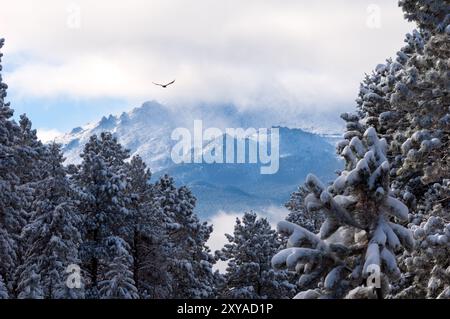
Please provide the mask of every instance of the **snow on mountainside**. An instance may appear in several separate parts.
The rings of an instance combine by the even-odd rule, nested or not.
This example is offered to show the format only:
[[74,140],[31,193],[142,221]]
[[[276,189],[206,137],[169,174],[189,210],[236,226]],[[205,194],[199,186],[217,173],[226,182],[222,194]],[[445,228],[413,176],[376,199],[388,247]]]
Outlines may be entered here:
[[325,180],[331,180],[336,170],[342,168],[340,160],[334,155],[334,146],[321,136],[305,132],[299,129],[279,128],[280,136],[280,154],[279,171],[275,174],[264,175],[260,174],[260,165],[250,164],[187,164],[175,165],[163,170],[160,174],[166,173],[175,177],[178,183],[188,185],[198,199],[197,209],[203,216],[211,216],[220,210],[238,212],[253,210],[267,212],[273,207],[280,207],[288,200],[290,195],[299,185],[303,183],[308,173],[313,173]]
[[[139,154],[146,162],[154,174],[153,180],[166,173],[174,177],[178,185],[188,185],[198,199],[197,210],[202,217],[208,217],[220,210],[229,211],[240,211],[254,209],[263,210],[271,206],[280,207],[288,200],[289,196],[304,180],[307,173],[312,172],[325,180],[331,180],[335,170],[341,168],[341,163],[336,157],[333,144],[336,139],[336,134],[320,135],[306,132],[300,129],[280,127],[280,156],[279,171],[272,175],[260,175],[260,164],[174,164],[170,156],[171,150],[177,141],[171,140],[171,132],[178,127],[185,127],[193,132],[193,119],[203,119],[204,129],[211,127],[220,127],[223,131],[225,127],[259,128],[267,124],[256,114],[237,112],[236,108],[228,105],[218,108],[213,112],[206,107],[200,109],[197,113],[184,109],[171,110],[156,102],[152,101],[119,116],[110,115],[102,118],[100,122],[73,129],[56,141],[62,144],[67,163],[79,163],[81,150],[91,135],[106,131],[112,132],[125,147],[130,150],[131,155]],[[209,148],[212,142],[205,141],[204,152]]]
[[66,159],[66,163],[79,163],[81,159],[79,156],[85,144],[93,134],[98,134],[103,131],[110,131],[117,137],[121,144],[130,150],[132,155],[138,154],[142,156],[154,172],[168,167],[171,162],[169,157],[171,148],[174,143],[170,138],[170,136],[175,124],[171,119],[169,111],[161,105],[155,102],[147,102],[140,107],[119,116],[108,115],[110,117],[103,117],[100,122],[82,127],[75,128],[70,133],[66,134],[56,141],[64,145],[63,149]]

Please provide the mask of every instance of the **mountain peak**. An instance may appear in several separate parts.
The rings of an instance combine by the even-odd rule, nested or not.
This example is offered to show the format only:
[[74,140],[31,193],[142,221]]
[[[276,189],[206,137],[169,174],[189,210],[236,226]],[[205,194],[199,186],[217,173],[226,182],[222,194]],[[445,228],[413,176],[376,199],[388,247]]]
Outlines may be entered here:
[[144,103],[139,107],[135,108],[127,115],[132,118],[139,118],[154,121],[161,121],[166,122],[171,120],[171,113],[169,109],[163,105],[156,101],[148,101]]
[[108,117],[103,116],[98,125],[100,127],[104,129],[110,129],[114,127],[117,123],[117,118],[114,116],[110,114]]
[[70,133],[71,134],[75,134],[79,133],[83,131],[83,128],[81,127],[75,127],[77,128],[73,128]]

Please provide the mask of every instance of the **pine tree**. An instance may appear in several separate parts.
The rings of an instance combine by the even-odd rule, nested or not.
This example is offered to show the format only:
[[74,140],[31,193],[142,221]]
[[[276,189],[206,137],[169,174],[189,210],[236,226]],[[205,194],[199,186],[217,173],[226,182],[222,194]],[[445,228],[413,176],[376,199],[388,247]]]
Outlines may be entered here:
[[[445,223],[436,223],[436,217],[448,220],[449,216],[448,195],[436,199],[434,188],[446,189],[446,181],[450,176],[450,160],[448,154],[450,119],[449,111],[450,99],[448,92],[450,83],[448,59],[450,58],[450,4],[444,1],[405,0],[399,2],[407,19],[416,22],[419,28],[406,36],[406,44],[397,54],[396,60],[379,66],[362,87],[358,101],[360,118],[356,121],[352,118],[348,118],[347,128],[355,128],[361,123],[374,125],[389,142],[388,157],[391,161],[392,194],[402,198],[411,210],[409,227],[413,230],[417,242],[417,251],[411,254],[407,253],[401,258],[403,274],[400,283],[395,289],[398,297],[434,297],[440,295],[429,289],[429,282],[436,282],[432,274],[448,267],[449,258],[432,257],[431,250],[440,257],[441,246],[434,240],[429,238],[445,238]],[[427,226],[426,230],[422,228],[426,225],[441,225],[437,227]],[[415,234],[428,234],[424,238]]]
[[29,270],[30,271],[27,277],[19,283],[18,288],[20,292],[18,296],[19,299],[44,299],[44,294],[42,290],[41,278],[37,269],[37,265],[32,265]]
[[[397,54],[396,60],[378,66],[372,75],[367,77],[365,82],[361,87],[358,103],[361,118],[366,124],[375,126],[389,144],[388,154],[391,164],[391,175],[395,178],[393,188],[399,191],[399,196],[406,196],[410,202],[420,200],[430,185],[448,177],[450,164],[446,152],[448,148],[450,117],[448,110],[450,99],[448,92],[450,82],[448,60],[450,56],[450,34],[448,9],[450,5],[440,1],[407,1],[399,1],[407,19],[416,22],[420,28],[407,35],[405,40],[406,44]],[[354,121],[349,121],[348,128],[356,126]]]
[[[39,165],[46,153],[46,146],[41,143],[38,139],[36,130],[32,128],[32,123],[25,113],[20,116],[19,124],[20,132],[16,146],[16,152],[17,150],[16,158],[17,166],[21,168],[17,173],[23,186],[28,186],[33,189],[33,183],[41,179],[44,172],[40,169]],[[31,188],[30,193],[34,192]]]
[[[307,188],[302,184],[298,189],[298,190],[292,193],[290,200],[286,203],[285,207],[290,211],[285,220],[300,226],[312,232],[316,233],[319,231],[320,227],[324,220],[324,216],[319,212],[309,212],[305,205],[305,199],[308,194]],[[289,281],[296,285],[299,281],[300,275],[295,272],[289,272]],[[282,247],[286,247],[288,240],[286,237],[282,237],[283,245]],[[301,287],[304,289],[307,287]]]
[[[389,292],[389,279],[396,281],[400,275],[395,256],[402,246],[409,250],[413,249],[414,241],[410,232],[395,221],[405,221],[408,217],[408,209],[404,204],[390,195],[389,186],[389,164],[386,157],[386,139],[379,139],[374,128],[368,128],[364,134],[361,141],[356,135],[351,139],[341,152],[346,161],[346,167],[330,187],[326,188],[314,175],[308,175],[306,185],[310,193],[305,199],[305,205],[309,211],[321,211],[327,216],[318,234],[311,233],[302,227],[288,222],[280,222],[278,228],[280,233],[289,236],[288,247],[273,257],[272,264],[276,269],[286,267],[301,274],[299,285],[307,287],[313,282],[317,283],[317,289],[301,291],[297,298],[317,298],[322,297],[343,298],[369,298],[386,296]],[[374,266],[380,270],[380,287],[364,286],[360,285],[371,275]]]
[[176,188],[173,179],[165,175],[155,184],[156,196],[157,200],[163,211],[167,236],[169,257],[168,260],[168,271],[171,277],[171,296],[175,298],[210,298],[214,296],[214,275],[212,271],[212,266],[214,259],[206,245],[206,243],[212,231],[212,227],[206,223],[201,223],[194,212],[195,202],[195,198],[190,191],[186,187]]
[[394,295],[395,298],[443,298],[450,299],[450,223],[448,220],[448,213],[450,210],[450,180],[446,179],[442,185],[438,183],[434,184],[427,192],[425,196],[426,201],[420,201],[417,207],[417,213],[412,216],[410,226],[417,243],[417,249],[410,254],[405,253],[400,260],[404,263],[404,273],[402,282],[398,285]]
[[[403,195],[414,212],[410,218],[410,226],[417,241],[418,249],[411,254],[405,254],[402,259],[406,273],[403,280],[407,283],[396,297],[443,298],[450,298],[450,293],[448,283],[450,279],[449,234],[447,229],[450,216],[449,196],[450,162],[448,151],[450,140],[450,98],[449,94],[450,80],[450,67],[448,63],[450,56],[450,4],[445,1],[401,1],[400,3],[408,20],[416,22],[421,32],[427,35],[424,42],[424,50],[413,55],[407,65],[408,67],[400,78],[398,87],[403,91],[396,90],[391,99],[392,108],[404,110],[407,114],[404,120],[408,125],[407,129],[396,133],[404,138],[391,146],[392,152],[397,155],[399,165],[396,172],[398,183],[394,185],[396,192]],[[413,278],[412,283],[407,280]]]
[[450,23],[450,4],[448,1],[436,0],[400,0],[399,3],[405,13],[405,16],[407,20],[416,22],[420,28],[444,31]]
[[125,241],[119,237],[114,237],[110,236],[107,241],[107,249],[111,250],[108,255],[112,256],[112,260],[108,262],[108,269],[103,280],[99,283],[100,291],[99,295],[104,299],[138,299],[139,295],[133,279],[133,274],[131,270],[130,271],[133,259],[129,253],[130,249]]
[[[20,205],[22,194],[18,189],[20,185],[20,180],[17,175],[16,150],[16,142],[20,133],[20,129],[16,123],[11,119],[13,115],[13,111],[5,100],[8,86],[2,80],[2,70],[1,59],[3,55],[0,51],[0,261],[0,274],[6,286],[9,296],[14,296],[14,272],[19,262],[18,249],[18,239],[21,229],[25,223],[23,212]],[[0,39],[0,49],[3,47],[4,39]]]
[[133,260],[133,279],[140,294],[141,298],[164,298],[169,296],[169,279],[167,273],[167,257],[168,259],[166,235],[164,224],[164,216],[161,208],[155,198],[155,191],[153,185],[149,183],[151,175],[150,171],[142,160],[138,155],[133,157],[127,165],[127,174],[129,178],[129,188],[132,201],[130,208],[130,219],[129,223],[130,229],[127,239],[131,248]]
[[[84,225],[83,244],[81,248],[81,257],[84,262],[84,268],[87,272],[88,278],[87,287],[87,297],[92,298],[103,297],[99,291],[99,282],[106,280],[106,276],[112,267],[117,268],[114,263],[119,262],[111,254],[121,250],[108,249],[108,242],[113,238],[126,236],[129,226],[127,222],[130,216],[129,207],[131,200],[128,189],[128,181],[124,161],[128,156],[128,151],[123,149],[111,133],[101,133],[100,138],[94,135],[90,139],[81,155],[83,160],[74,177],[83,195],[80,208],[84,219]],[[120,289],[128,289],[128,286]]]
[[[18,196],[16,205],[17,209],[18,222],[15,226],[13,233],[15,237],[17,245],[16,253],[17,257],[17,265],[23,265],[27,248],[26,244],[21,236],[22,230],[28,223],[31,215],[39,181],[43,179],[45,171],[41,169],[45,160],[46,148],[37,138],[36,130],[32,129],[32,123],[25,114],[20,116],[18,135],[17,134],[14,147],[15,175],[19,178],[19,183],[16,188]],[[14,277],[13,290],[20,291],[17,287],[19,274],[16,270]]]
[[0,299],[7,299],[9,298],[8,291],[2,277],[1,278],[1,274],[0,277]]
[[[79,289],[69,290],[65,288],[66,283],[65,269],[72,264],[81,264],[78,255],[78,249],[81,242],[81,236],[79,230],[81,226],[81,217],[77,208],[76,195],[69,182],[63,163],[64,159],[61,153],[59,144],[50,144],[41,169],[44,178],[36,183],[30,221],[24,229],[22,236],[26,248],[24,256],[24,264],[19,267],[19,272],[20,281],[27,281],[32,269],[36,269],[41,277],[40,282],[42,286],[43,296],[50,299],[77,298],[83,297],[83,291]],[[29,287],[20,284],[25,290]]]
[[295,287],[288,282],[289,277],[286,271],[278,271],[271,268],[270,260],[274,253],[279,249],[281,242],[278,238],[276,233],[265,218],[258,219],[256,214],[252,212],[250,213],[245,213],[241,220],[237,218],[233,235],[226,234],[229,244],[226,244],[222,250],[216,253],[221,260],[228,261],[228,265],[225,276],[225,283],[221,290],[220,295],[223,298],[265,299],[268,298],[289,298],[293,292]]
[[141,281],[142,281],[141,268],[144,267],[144,249],[146,232],[151,231],[151,227],[149,224],[149,216],[146,215],[145,204],[152,200],[152,196],[151,187],[149,183],[151,175],[150,171],[140,157],[137,155],[132,158],[129,164],[127,164],[126,168],[129,181],[130,196],[132,201],[130,208],[130,229],[128,241],[130,243],[133,259],[133,277],[137,290],[140,291],[142,286]]
[[450,104],[450,98],[448,94],[448,88],[450,84],[449,74],[450,70],[446,62],[450,56],[450,34],[432,34],[425,44],[424,53],[415,53],[407,63],[407,69],[403,72],[394,92],[391,97],[392,108],[401,110],[408,113],[404,120],[408,125],[406,130],[396,132],[401,138],[398,143],[392,145],[392,151],[398,158],[397,180],[408,183],[416,198],[421,196],[429,184],[440,181],[443,176],[450,176],[449,167],[450,163],[446,155],[448,149],[450,120],[448,108]]
[[291,194],[291,198],[285,206],[290,212],[286,218],[286,221],[297,224],[310,231],[314,232],[318,231],[324,219],[323,215],[316,213],[309,213],[304,204],[305,197],[308,193],[307,189],[302,185],[296,191]]

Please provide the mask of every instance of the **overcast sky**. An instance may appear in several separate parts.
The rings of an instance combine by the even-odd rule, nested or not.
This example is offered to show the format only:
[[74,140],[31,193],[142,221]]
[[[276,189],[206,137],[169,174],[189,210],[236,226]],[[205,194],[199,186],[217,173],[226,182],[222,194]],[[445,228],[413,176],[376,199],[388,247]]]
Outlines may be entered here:
[[[300,114],[310,112],[339,112],[353,109],[359,83],[364,75],[397,51],[403,44],[404,35],[414,27],[405,22],[396,1],[334,0],[310,1],[292,0],[129,0],[125,1],[87,0],[69,1],[55,0],[25,1],[0,0],[0,37],[5,37],[4,78],[10,88],[9,99],[18,113],[28,112],[36,127],[43,131],[54,130],[65,131],[108,114],[126,110],[153,99],[175,107],[203,102],[218,103],[234,103],[242,108],[259,108],[263,106],[291,108]],[[175,85],[165,90],[153,85],[151,81],[164,82],[176,79]]]

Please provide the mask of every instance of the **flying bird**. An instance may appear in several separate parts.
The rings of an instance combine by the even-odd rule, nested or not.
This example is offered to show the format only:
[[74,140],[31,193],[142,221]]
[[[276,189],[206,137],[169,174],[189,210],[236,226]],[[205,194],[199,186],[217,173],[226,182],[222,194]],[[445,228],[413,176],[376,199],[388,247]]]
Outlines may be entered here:
[[160,87],[166,88],[170,85],[176,82],[175,81],[174,79],[172,82],[165,84],[161,84],[153,82],[152,83],[158,86],[162,86]]

